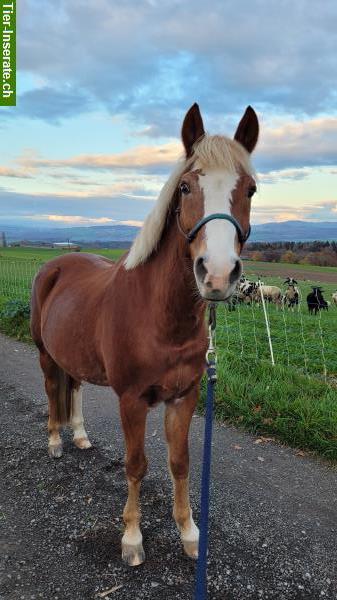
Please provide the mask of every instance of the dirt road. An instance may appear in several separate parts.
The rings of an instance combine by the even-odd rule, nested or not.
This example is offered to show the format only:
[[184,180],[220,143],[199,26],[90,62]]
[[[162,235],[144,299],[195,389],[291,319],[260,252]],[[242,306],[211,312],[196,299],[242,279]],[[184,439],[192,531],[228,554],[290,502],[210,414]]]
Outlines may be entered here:
[[[87,429],[95,448],[84,453],[72,446],[69,433],[66,433],[65,454],[58,462],[47,457],[46,404],[35,348],[0,336],[1,463],[0,468],[0,600],[34,599],[73,600],[98,599],[103,591],[113,590],[104,597],[111,600],[131,599],[184,600],[193,599],[194,564],[183,555],[176,530],[171,518],[171,486],[166,467],[166,449],[163,441],[161,409],[150,414],[147,441],[150,468],[142,489],[142,526],[147,562],[134,570],[124,566],[120,559],[121,513],[127,495],[123,469],[123,444],[118,415],[118,404],[106,389],[90,386],[85,388]],[[293,451],[272,443],[256,443],[256,438],[227,427],[215,426],[209,566],[209,600],[294,599],[337,599],[336,567],[337,471],[317,460],[299,456]],[[191,480],[193,509],[198,519],[200,466],[203,420],[195,416],[191,434]]]

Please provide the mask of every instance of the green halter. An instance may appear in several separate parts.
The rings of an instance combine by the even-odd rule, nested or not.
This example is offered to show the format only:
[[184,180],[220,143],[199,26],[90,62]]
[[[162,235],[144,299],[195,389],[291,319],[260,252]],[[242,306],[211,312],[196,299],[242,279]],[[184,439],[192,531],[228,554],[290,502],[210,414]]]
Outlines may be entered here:
[[186,238],[189,243],[192,243],[200,229],[211,220],[219,219],[226,220],[233,224],[237,232],[239,241],[242,246],[245,243],[250,235],[251,229],[250,224],[247,231],[248,232],[244,232],[240,224],[232,215],[224,213],[214,213],[204,217],[199,221],[197,223],[189,232],[185,232],[182,228],[179,219],[180,209],[177,209],[177,220],[179,229],[183,234]]

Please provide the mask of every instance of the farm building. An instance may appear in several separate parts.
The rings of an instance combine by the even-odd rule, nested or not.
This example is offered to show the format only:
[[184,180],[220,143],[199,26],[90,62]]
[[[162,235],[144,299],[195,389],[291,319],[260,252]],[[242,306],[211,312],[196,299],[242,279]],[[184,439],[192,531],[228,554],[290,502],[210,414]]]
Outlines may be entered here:
[[52,244],[52,247],[60,249],[70,249],[77,252],[81,250],[81,246],[75,243],[70,242],[66,241],[68,242],[56,242]]

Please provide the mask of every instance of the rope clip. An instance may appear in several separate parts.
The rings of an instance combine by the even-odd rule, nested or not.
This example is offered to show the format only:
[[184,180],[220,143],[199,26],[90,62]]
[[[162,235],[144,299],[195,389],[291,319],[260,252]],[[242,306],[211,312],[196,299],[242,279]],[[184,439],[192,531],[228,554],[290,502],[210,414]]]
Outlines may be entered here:
[[216,365],[217,361],[217,357],[216,350],[213,338],[213,333],[211,325],[209,327],[209,346],[206,353],[206,360],[208,367],[211,363]]
[[209,345],[208,349],[206,353],[207,373],[207,377],[209,382],[215,383],[217,379],[216,367],[217,363],[217,358],[216,349],[213,336],[214,335],[211,323],[209,326]]

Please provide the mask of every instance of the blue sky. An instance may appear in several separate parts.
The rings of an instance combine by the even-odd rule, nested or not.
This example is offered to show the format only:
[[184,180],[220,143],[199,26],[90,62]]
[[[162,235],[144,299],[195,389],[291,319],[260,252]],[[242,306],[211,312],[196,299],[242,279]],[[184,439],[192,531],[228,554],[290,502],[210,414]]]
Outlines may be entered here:
[[318,4],[312,0],[271,0],[231,1],[126,0],[119,2],[112,0],[21,0],[18,21],[18,92],[17,107],[0,107],[0,224],[12,223],[53,225],[112,224],[117,221],[141,223],[151,209],[160,189],[182,150],[179,134],[184,114],[195,101],[199,102],[207,132],[232,135],[247,105],[251,104],[259,115],[261,126],[260,140],[253,158],[259,177],[259,192],[254,199],[252,223],[292,219],[337,221],[337,36],[336,31],[337,5],[334,0]]

